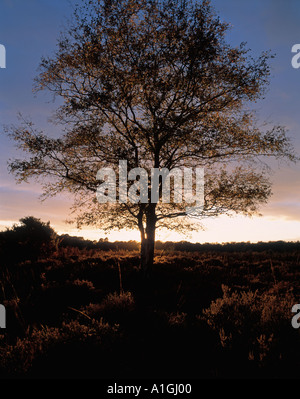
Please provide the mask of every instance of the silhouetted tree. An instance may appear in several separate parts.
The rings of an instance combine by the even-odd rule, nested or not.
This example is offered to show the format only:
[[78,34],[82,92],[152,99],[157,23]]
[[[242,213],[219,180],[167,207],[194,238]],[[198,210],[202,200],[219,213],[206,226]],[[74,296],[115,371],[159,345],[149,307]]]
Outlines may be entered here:
[[2,262],[9,264],[26,260],[36,261],[40,256],[45,258],[51,254],[56,250],[57,239],[57,235],[54,230],[50,227],[50,223],[45,223],[32,216],[31,216],[20,219],[20,225],[15,224],[12,228],[0,233],[0,251]]
[[144,203],[98,203],[95,196],[99,182],[96,178],[97,171],[104,167],[112,167],[118,173],[119,160],[127,160],[129,169],[141,167],[149,172],[151,168],[168,168],[205,167],[205,190],[204,207],[195,216],[199,219],[226,213],[242,213],[248,215],[257,212],[259,205],[266,202],[271,193],[269,180],[259,157],[270,156],[295,159],[284,129],[280,126],[258,128],[255,113],[249,110],[249,104],[263,97],[269,80],[269,53],[264,53],[256,59],[251,58],[244,43],[237,47],[230,46],[224,38],[229,26],[218,18],[208,1],[176,0],[86,0],[75,11],[73,20],[59,40],[57,50],[53,57],[42,59],[40,73],[36,80],[36,90],[48,90],[63,101],[55,115],[55,121],[65,129],[60,138],[52,138],[36,130],[31,122],[25,121],[10,134],[23,151],[29,154],[29,158],[10,162],[10,169],[21,182],[33,177],[43,181],[45,198],[66,190],[74,194],[78,227],[84,224],[100,226],[105,229],[138,228],[141,236],[141,264],[144,271],[149,271],[153,263],[155,232],[159,226],[172,229],[195,228],[191,218],[186,218],[186,202],[165,204],[161,200]]

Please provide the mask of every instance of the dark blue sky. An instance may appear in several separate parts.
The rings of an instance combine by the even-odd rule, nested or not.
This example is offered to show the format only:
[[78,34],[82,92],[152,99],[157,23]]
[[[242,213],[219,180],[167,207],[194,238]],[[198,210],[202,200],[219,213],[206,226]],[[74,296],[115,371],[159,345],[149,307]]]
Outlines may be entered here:
[[[17,123],[17,113],[21,112],[25,116],[30,116],[37,126],[44,129],[51,134],[53,128],[47,121],[55,105],[50,102],[51,97],[45,93],[34,97],[32,91],[33,79],[37,74],[37,70],[41,57],[49,55],[54,51],[58,36],[71,12],[76,2],[69,0],[0,0],[0,44],[5,45],[7,54],[6,69],[0,69],[0,131],[3,124]],[[296,148],[300,154],[300,69],[293,69],[291,65],[292,54],[291,49],[295,43],[300,43],[300,0],[211,0],[222,20],[231,23],[232,27],[227,36],[229,42],[236,45],[245,40],[255,57],[263,51],[270,49],[277,56],[272,62],[272,80],[265,100],[258,103],[257,107],[261,120],[284,125],[289,129],[289,134],[293,139]],[[61,197],[40,206],[38,199],[39,187],[34,184],[26,185],[16,185],[12,176],[8,175],[6,166],[7,160],[15,154],[12,144],[5,136],[0,135],[0,225],[7,224],[31,213],[64,229],[63,221],[67,216],[68,202]],[[274,185],[273,189],[274,193],[269,205],[262,210],[265,218],[261,223],[271,219],[282,226],[281,239],[300,239],[300,204],[299,200],[300,190],[300,166],[284,166],[280,170],[275,168],[273,177]],[[245,220],[246,235],[241,239],[246,240],[249,222]],[[232,229],[241,229],[240,224],[236,225],[231,221]],[[248,237],[252,237],[253,231],[249,231]],[[257,222],[253,228],[260,228]],[[270,240],[274,236],[270,230]],[[264,239],[268,239],[266,230]]]

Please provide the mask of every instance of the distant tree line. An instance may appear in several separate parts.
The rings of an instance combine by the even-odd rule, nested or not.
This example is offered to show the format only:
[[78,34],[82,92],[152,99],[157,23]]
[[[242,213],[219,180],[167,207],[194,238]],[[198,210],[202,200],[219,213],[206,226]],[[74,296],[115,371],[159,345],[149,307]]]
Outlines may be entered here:
[[[50,225],[50,222],[45,223],[34,217],[31,216],[20,219],[19,224],[15,224],[12,228],[8,228],[4,231],[0,232],[0,253],[2,262],[12,263],[16,263],[28,260],[36,261],[40,258],[46,258],[60,248],[66,248],[91,249],[107,251],[112,250],[140,251],[140,243],[134,240],[126,241],[117,241],[111,242],[106,238],[101,238],[97,241],[87,240],[82,237],[71,236],[67,234],[58,235]],[[247,252],[245,251],[258,252],[269,251],[286,252],[300,249],[300,242],[287,242],[283,241],[267,242],[260,242],[256,243],[244,242],[237,243],[233,242],[227,243],[193,243],[185,241],[176,242],[168,241],[166,242],[156,241],[156,250],[162,250],[170,252],[175,251],[200,252]]]

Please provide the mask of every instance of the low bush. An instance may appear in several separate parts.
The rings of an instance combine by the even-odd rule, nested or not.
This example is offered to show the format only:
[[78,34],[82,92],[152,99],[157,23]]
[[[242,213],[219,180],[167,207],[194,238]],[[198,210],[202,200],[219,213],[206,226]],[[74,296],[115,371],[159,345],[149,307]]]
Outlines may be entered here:
[[[0,369],[5,376],[7,374],[11,376],[23,375],[31,371],[37,362],[44,367],[48,371],[51,366],[58,367],[61,360],[65,363],[65,350],[59,350],[70,346],[74,349],[73,356],[69,358],[70,364],[75,361],[79,367],[80,371],[84,369],[84,365],[80,364],[80,352],[76,352],[80,347],[89,348],[95,350],[99,349],[104,350],[111,349],[111,347],[118,336],[118,327],[109,325],[101,320],[96,320],[92,319],[84,323],[77,320],[72,320],[69,322],[63,322],[59,328],[45,326],[41,328],[36,328],[26,337],[22,339],[18,338],[15,344],[6,344],[2,343],[0,347]],[[48,361],[54,352],[57,354],[54,364]]]
[[257,362],[260,367],[269,364],[282,361],[285,357],[285,349],[289,346],[294,348],[299,347],[299,337],[291,327],[291,309],[296,300],[291,295],[281,296],[277,296],[272,293],[268,292],[261,293],[249,291],[231,291],[228,286],[222,285],[223,296],[213,301],[209,307],[203,310],[203,314],[197,317],[202,320],[205,320],[210,327],[218,336],[219,343],[223,348],[228,350],[247,360],[251,360]]

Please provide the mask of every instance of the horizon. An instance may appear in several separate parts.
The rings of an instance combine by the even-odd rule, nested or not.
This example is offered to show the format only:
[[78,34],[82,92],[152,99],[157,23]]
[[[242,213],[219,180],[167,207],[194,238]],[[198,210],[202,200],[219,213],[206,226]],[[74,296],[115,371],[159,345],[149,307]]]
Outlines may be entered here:
[[[265,244],[275,244],[279,243],[290,244],[295,244],[300,243],[300,238],[296,240],[285,240],[255,241],[231,241],[215,242],[211,241],[209,242],[204,242],[192,241],[187,239],[177,240],[175,241],[171,240],[167,240],[155,239],[155,243],[163,243],[161,244],[172,243],[170,244],[182,243],[196,245],[217,245],[235,245],[244,244],[248,245]],[[139,239],[126,239],[128,240],[121,239],[109,240],[108,236],[100,237],[97,239],[87,238],[83,236],[62,232],[56,231],[50,223],[50,225],[58,236],[59,237],[66,236],[72,239],[74,238],[83,241],[88,241],[94,244],[105,242],[110,244],[119,243],[128,243],[133,242],[137,244],[141,244]],[[11,222],[10,227],[0,228],[0,233],[13,229],[13,227],[17,227],[21,225],[20,221],[16,223]],[[40,222],[45,223],[45,220]],[[26,216],[29,217],[35,217],[33,216]]]
[[[141,241],[138,237],[139,233],[136,231],[126,231],[126,233],[121,231],[108,234],[102,233],[98,233],[94,232],[89,229],[87,231],[76,229],[65,231],[56,230],[50,221],[42,220],[40,222],[46,223],[50,222],[50,225],[54,230],[58,236],[66,235],[70,237],[93,242],[98,242],[101,240],[108,240],[109,243],[122,242],[134,242],[138,243]],[[208,241],[203,240],[198,242],[196,239],[188,239],[186,235],[182,235],[182,238],[169,239],[163,238],[165,235],[163,234],[162,236],[155,239],[155,242],[168,243],[166,242],[175,243],[186,242],[186,243],[203,245],[208,244],[215,245],[238,244],[243,244],[276,243],[280,242],[289,243],[296,243],[300,242],[300,237],[295,239],[288,239],[284,240],[276,238],[272,240],[257,240],[215,241],[212,240]],[[3,232],[16,226],[20,225],[20,221],[15,222],[11,220],[6,226],[0,225],[0,232]],[[127,239],[123,238],[123,234],[131,235],[133,236]],[[24,217],[35,217],[32,215],[28,215]],[[175,237],[179,235],[176,233]],[[99,234],[102,236],[97,236]]]

